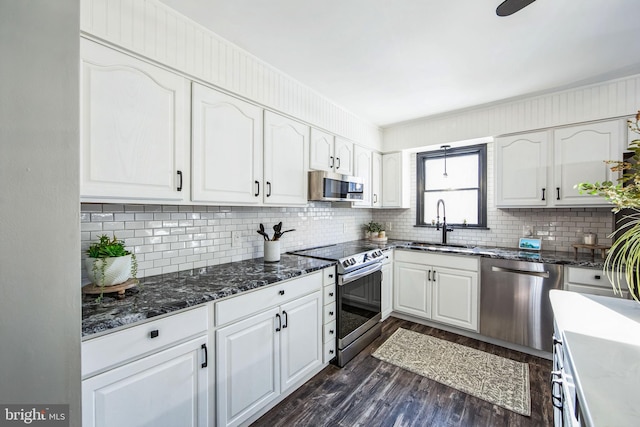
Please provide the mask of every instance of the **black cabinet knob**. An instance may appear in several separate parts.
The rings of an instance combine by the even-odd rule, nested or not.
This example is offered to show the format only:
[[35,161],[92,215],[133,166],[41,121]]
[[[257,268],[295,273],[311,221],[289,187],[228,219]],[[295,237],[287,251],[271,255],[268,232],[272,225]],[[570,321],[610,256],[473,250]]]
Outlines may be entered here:
[[598,275],[593,276],[595,277],[595,279],[599,280],[602,278],[600,277],[602,276]]
[[330,297],[333,297],[334,295],[333,291],[332,293],[331,291],[329,294]]
[[333,310],[332,312],[331,310],[329,313],[330,316],[333,316],[334,314]]
[[284,290],[280,290],[279,293],[279,295],[284,295],[285,293],[285,291]]
[[159,330],[152,330],[150,333],[150,338],[155,338],[159,336]]

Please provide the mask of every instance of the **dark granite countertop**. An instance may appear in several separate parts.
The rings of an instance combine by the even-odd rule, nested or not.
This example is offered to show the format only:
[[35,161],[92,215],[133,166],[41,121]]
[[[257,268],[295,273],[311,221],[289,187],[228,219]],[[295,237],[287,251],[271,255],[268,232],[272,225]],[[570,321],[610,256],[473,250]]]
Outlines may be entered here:
[[576,259],[575,252],[553,251],[522,251],[517,249],[496,247],[455,245],[451,246],[441,245],[437,243],[426,243],[418,245],[412,245],[410,241],[389,239],[386,243],[381,244],[377,244],[373,242],[371,244],[383,250],[389,248],[415,250],[437,253],[464,255],[471,255],[490,258],[558,264],[592,268],[603,268],[604,264],[604,259],[600,257],[597,250],[593,260],[590,253],[583,252],[579,252]]
[[[334,262],[287,254],[283,254],[279,263],[265,263],[263,258],[259,258],[167,274],[147,277],[140,280],[140,285],[127,290],[125,298],[120,300],[106,295],[99,304],[94,296],[88,295],[83,296],[82,317],[82,332],[83,338],[103,333],[172,312],[223,298],[299,276],[330,266]],[[438,244],[410,245],[410,241],[389,239],[385,244],[364,241],[366,245],[383,249],[395,249],[417,250],[438,253],[453,254],[560,264],[594,268],[602,268],[604,260],[596,255],[595,260],[591,260],[590,254],[579,253],[577,260],[573,252],[546,251],[532,253],[509,248],[487,247],[473,247],[439,246]]]
[[139,285],[126,291],[125,298],[119,300],[107,295],[97,304],[95,295],[87,295],[83,296],[82,315],[82,334],[84,338],[183,309],[223,298],[299,276],[333,265],[333,262],[291,255],[283,254],[280,261],[276,263],[267,263],[261,258],[142,278]]

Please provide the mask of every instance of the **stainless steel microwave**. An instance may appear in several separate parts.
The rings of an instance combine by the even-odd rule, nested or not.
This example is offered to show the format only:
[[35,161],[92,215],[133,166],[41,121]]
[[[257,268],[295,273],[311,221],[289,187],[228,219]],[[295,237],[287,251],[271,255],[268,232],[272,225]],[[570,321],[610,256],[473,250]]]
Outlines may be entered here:
[[363,199],[363,178],[323,171],[310,171],[308,174],[308,185],[309,187],[308,200],[313,201],[357,201]]

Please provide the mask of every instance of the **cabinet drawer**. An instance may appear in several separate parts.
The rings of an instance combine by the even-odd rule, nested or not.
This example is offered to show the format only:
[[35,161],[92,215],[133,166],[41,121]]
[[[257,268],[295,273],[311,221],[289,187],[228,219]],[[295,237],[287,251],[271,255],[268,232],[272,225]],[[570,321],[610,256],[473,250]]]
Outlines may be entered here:
[[336,281],[336,268],[337,267],[334,266],[323,269],[323,284],[324,286],[335,285]]
[[329,363],[336,355],[336,341],[334,338],[334,340],[326,342],[323,345],[323,363]]
[[325,286],[324,289],[324,304],[329,304],[327,303],[335,302],[336,298],[336,292],[335,285],[330,285],[332,286]]
[[395,254],[395,262],[405,262],[423,265],[446,267],[449,268],[474,271],[478,271],[478,257],[471,255],[446,255],[414,250],[397,250]]
[[215,304],[215,323],[217,327],[246,317],[252,314],[274,307],[310,293],[321,289],[322,283],[322,273],[319,271],[308,275],[274,284],[262,289],[251,292],[244,293]]
[[337,335],[336,332],[336,322],[335,320],[331,322],[324,325],[323,342],[328,342],[332,340],[336,341],[335,340]]
[[124,330],[82,342],[82,353],[81,372],[83,377],[114,367],[130,360],[183,340],[197,334],[207,331],[208,325],[208,306],[203,306],[198,308],[132,327]]
[[[576,284],[592,286],[609,289],[609,290],[613,288],[605,272],[600,269],[583,268],[573,267],[567,267],[567,284]],[[621,285],[624,290],[627,286],[626,280],[622,277]]]
[[332,321],[335,321],[336,317],[336,306],[335,302],[334,302],[324,306],[323,324],[324,323],[328,323]]

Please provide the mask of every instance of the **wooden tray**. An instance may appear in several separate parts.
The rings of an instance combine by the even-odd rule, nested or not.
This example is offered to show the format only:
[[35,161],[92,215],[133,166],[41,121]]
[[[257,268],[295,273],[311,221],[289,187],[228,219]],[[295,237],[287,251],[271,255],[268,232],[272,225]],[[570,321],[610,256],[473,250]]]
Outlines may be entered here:
[[125,296],[125,290],[131,288],[135,286],[140,282],[136,279],[131,278],[126,281],[122,283],[115,285],[102,287],[97,285],[91,284],[82,287],[82,294],[95,295],[117,293],[117,298],[122,300]]
[[595,251],[600,249],[601,253],[601,257],[604,259],[606,256],[606,252],[611,246],[599,245],[593,245],[581,244],[577,243],[572,245],[574,249],[575,253],[575,258],[577,261],[578,254],[578,250],[582,248],[583,249],[587,249],[591,251],[591,257],[593,262],[595,256]]

